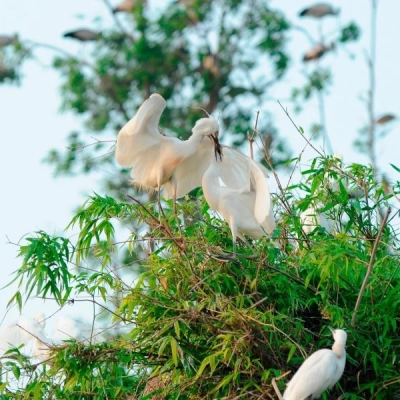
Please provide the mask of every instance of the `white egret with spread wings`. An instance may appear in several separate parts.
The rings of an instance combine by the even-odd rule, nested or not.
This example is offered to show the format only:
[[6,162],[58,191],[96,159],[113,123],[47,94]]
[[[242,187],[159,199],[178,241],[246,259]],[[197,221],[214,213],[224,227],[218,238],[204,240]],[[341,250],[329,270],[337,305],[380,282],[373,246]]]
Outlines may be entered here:
[[121,129],[118,135],[116,149],[116,160],[122,166],[131,168],[132,183],[137,186],[149,190],[159,190],[164,186],[164,197],[168,199],[175,199],[183,196],[194,188],[201,186],[202,177],[211,162],[214,152],[219,150],[218,135],[218,124],[213,117],[203,118],[197,121],[188,140],[183,141],[177,138],[162,135],[159,131],[159,120],[167,103],[161,95],[154,93],[141,106],[134,117]]

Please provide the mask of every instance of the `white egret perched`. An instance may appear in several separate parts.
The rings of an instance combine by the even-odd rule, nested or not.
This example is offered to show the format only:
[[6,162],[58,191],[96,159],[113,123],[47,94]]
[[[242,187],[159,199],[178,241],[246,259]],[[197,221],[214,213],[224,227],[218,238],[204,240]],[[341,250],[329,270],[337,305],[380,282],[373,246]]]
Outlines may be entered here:
[[18,35],[16,34],[12,35],[0,35],[0,48],[8,46],[18,41]]
[[124,0],[115,7],[112,10],[113,13],[123,12],[128,13],[132,12],[133,8],[139,4],[142,3],[144,7],[145,6],[147,2],[147,0]]
[[194,188],[201,186],[201,180],[213,157],[212,150],[219,151],[218,134],[218,125],[213,117],[199,119],[193,128],[191,137],[187,140],[183,141],[177,138],[164,136],[158,130],[158,126],[161,115],[166,105],[164,98],[158,94],[152,94],[141,106],[134,117],[121,129],[118,135],[116,149],[116,161],[123,166],[132,168],[131,174],[134,184],[149,190],[159,190],[164,184],[164,197],[169,198],[180,198]]
[[56,325],[53,333],[51,337],[54,342],[59,343],[63,341],[72,339],[76,340],[85,344],[98,343],[104,341],[105,339],[101,332],[98,328],[91,326],[93,325],[81,319],[69,316],[60,316],[56,321]]
[[305,62],[314,61],[319,59],[325,54],[330,51],[334,49],[335,47],[334,43],[329,44],[331,45],[326,45],[322,43],[318,43],[320,44],[317,44],[304,54],[303,58],[303,62]]
[[5,352],[12,347],[24,346],[23,352],[30,354],[41,362],[47,362],[51,357],[51,351],[53,346],[57,346],[62,344],[64,340],[74,339],[85,344],[99,343],[106,340],[97,327],[93,329],[92,325],[80,319],[67,316],[62,316],[56,319],[54,330],[51,335],[47,334],[44,330],[46,323],[46,316],[42,313],[38,313],[32,318],[22,316],[16,321],[6,326],[0,333],[0,356],[4,356]]
[[70,38],[75,39],[82,42],[93,41],[97,40],[101,37],[100,33],[89,29],[83,28],[64,33],[63,36],[65,38]]
[[45,334],[44,330],[46,323],[46,319],[45,315],[41,311],[32,318],[36,321],[37,325],[36,335],[33,337],[32,354],[33,357],[44,363],[44,362],[48,361],[51,357],[51,347],[49,346],[50,340]]
[[332,221],[328,219],[324,213],[319,213],[313,205],[310,205],[307,209],[300,214],[300,220],[302,224],[302,228],[305,233],[310,234],[318,226],[325,228],[326,232],[331,233],[333,229]]
[[302,10],[299,14],[300,17],[311,17],[319,19],[329,15],[334,15],[334,16],[339,14],[339,9],[334,9],[330,4],[326,3],[317,3],[313,5],[306,8]]
[[0,334],[0,356],[3,356],[6,351],[12,347],[18,347],[22,345],[26,345],[30,343],[35,335],[39,335],[39,330],[36,321],[30,318],[24,316],[20,316],[19,319],[11,323],[4,327]]
[[271,196],[266,181],[266,170],[263,166],[237,151],[224,146],[221,153],[220,157],[214,156],[211,164],[204,175],[202,181],[203,193],[210,208],[218,212],[229,225],[232,235],[235,256],[236,252],[236,237],[240,238],[246,242],[244,234],[248,235],[253,238],[258,239],[267,234],[271,234],[275,227],[275,221],[273,213]]
[[10,324],[4,328],[0,335],[0,355],[4,355],[5,351],[12,347],[17,347],[24,346],[22,352],[27,355],[31,352],[32,356],[38,359],[42,362],[46,360],[50,357],[50,348],[46,343],[50,342],[43,331],[43,326],[40,322],[40,316],[32,318],[21,316],[18,320]]
[[51,335],[46,336],[44,330],[46,319],[43,313],[39,313],[34,318],[40,326],[38,331],[38,336],[34,337],[32,349],[32,356],[44,362],[51,358],[51,347],[62,345],[65,340],[75,340],[86,345],[101,342],[105,340],[105,338],[97,328],[93,328],[92,325],[82,320],[82,319],[69,316],[60,316],[55,321],[55,326]]
[[316,399],[328,388],[332,387],[338,382],[342,375],[344,370],[346,359],[346,354],[345,347],[347,338],[347,334],[344,330],[328,328],[332,331],[334,342],[332,349],[322,349],[315,352],[305,360],[288,384],[283,396],[283,400],[309,400]]
[[385,114],[375,120],[375,124],[378,125],[383,125],[391,121],[392,121],[397,118],[396,115],[395,115],[388,113],[386,114]]

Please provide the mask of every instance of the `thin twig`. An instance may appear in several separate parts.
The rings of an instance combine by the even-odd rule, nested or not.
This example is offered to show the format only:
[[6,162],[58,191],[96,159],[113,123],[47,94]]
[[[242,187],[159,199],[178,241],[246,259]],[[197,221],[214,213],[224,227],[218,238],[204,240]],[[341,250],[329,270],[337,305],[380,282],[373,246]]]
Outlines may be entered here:
[[95,67],[87,61],[80,59],[71,53],[57,46],[51,44],[38,42],[30,41],[30,40],[25,42],[30,46],[29,50],[33,50],[35,48],[43,48],[51,50],[58,53],[62,54],[67,57],[73,59],[78,62],[82,65],[88,67],[92,70],[95,71]]
[[276,381],[281,379],[290,373],[292,371],[287,371],[287,372],[277,378],[272,378],[271,383],[279,399],[279,400],[283,400],[283,398],[281,393],[276,383]]
[[128,32],[121,23],[116,15],[113,11],[113,7],[109,1],[107,0],[103,0],[103,2],[109,10],[114,20],[116,25],[120,30],[120,31],[128,37],[134,42],[134,37],[130,34]]
[[250,155],[251,159],[254,159],[253,147],[254,139],[255,141],[255,136],[257,132],[257,128],[259,116],[260,111],[257,111],[256,114],[257,115],[256,118],[255,126],[254,127],[253,132],[251,135],[248,131],[247,136],[249,144]]
[[375,261],[377,249],[384,229],[387,223],[388,218],[392,208],[388,207],[380,228],[374,243],[371,253],[371,255],[366,274],[363,281],[356,303],[353,313],[350,326],[355,328],[355,322],[359,307],[361,303],[362,297],[365,290],[370,274],[371,276],[373,266]]
[[296,124],[293,120],[288,112],[283,106],[279,100],[278,99],[278,103],[289,119],[293,125],[300,134],[306,141],[310,146],[312,148],[322,157],[325,157],[323,153],[318,150],[311,142],[309,139],[307,139],[302,131]]

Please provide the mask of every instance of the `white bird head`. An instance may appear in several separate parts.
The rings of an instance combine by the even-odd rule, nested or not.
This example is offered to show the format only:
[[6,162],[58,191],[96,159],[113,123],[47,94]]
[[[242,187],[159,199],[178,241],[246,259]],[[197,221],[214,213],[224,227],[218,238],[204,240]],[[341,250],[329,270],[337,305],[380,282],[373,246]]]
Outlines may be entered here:
[[217,122],[211,115],[207,118],[202,118],[197,121],[195,125],[192,129],[192,137],[199,137],[197,136],[209,137],[213,143],[215,147],[215,158],[218,154],[221,159],[221,147],[218,140],[219,134],[219,127]]
[[340,343],[344,345],[346,343],[347,339],[347,334],[344,330],[340,329],[335,329],[331,327],[327,327],[331,330],[332,334],[333,337],[336,343]]

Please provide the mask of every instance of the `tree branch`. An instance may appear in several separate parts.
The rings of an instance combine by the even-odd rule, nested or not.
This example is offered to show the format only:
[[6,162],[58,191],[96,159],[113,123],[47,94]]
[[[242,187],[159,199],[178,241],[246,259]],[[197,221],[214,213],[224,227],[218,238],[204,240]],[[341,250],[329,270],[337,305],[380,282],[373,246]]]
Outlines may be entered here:
[[103,2],[106,6],[110,12],[114,20],[116,25],[123,34],[130,38],[133,42],[135,41],[133,36],[127,32],[127,31],[119,20],[115,13],[113,11],[113,7],[111,3],[107,0],[103,0]]
[[371,253],[371,255],[366,274],[359,293],[353,313],[350,326],[355,328],[355,322],[358,311],[362,298],[364,292],[370,275],[371,275],[373,266],[375,261],[377,249],[384,229],[387,223],[389,216],[391,212],[391,208],[389,206],[388,208],[374,243]]

